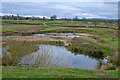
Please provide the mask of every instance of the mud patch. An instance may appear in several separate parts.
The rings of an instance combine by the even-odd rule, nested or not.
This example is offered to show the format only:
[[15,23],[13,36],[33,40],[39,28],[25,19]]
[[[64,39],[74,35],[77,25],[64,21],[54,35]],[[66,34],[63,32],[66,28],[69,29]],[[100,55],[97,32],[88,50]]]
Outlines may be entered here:
[[72,40],[73,40],[72,43],[73,45],[84,44],[89,44],[83,40],[84,39],[74,37]]
[[86,30],[84,29],[70,29],[68,30],[75,31],[79,31],[86,32]]
[[91,36],[89,37],[93,36],[93,35],[80,33],[74,33],[74,35],[83,36]]
[[20,71],[17,69],[12,69],[2,68],[2,70],[9,71]]
[[112,74],[108,73],[95,73],[94,75],[98,76],[104,78],[102,77],[110,78],[110,75],[112,78]]
[[108,34],[118,35],[118,32],[111,31],[107,31]]
[[[7,38],[2,38],[3,43],[4,42],[13,41],[29,41],[27,42],[34,41],[58,41],[59,43],[59,41],[64,43],[65,47],[66,45],[66,43],[68,43],[67,38],[62,39],[64,38],[60,39],[62,38],[57,38],[59,39],[52,37],[50,37],[46,36],[48,37],[44,36],[23,36],[25,37],[21,37]],[[67,46],[68,45],[70,44],[67,44]]]
[[43,30],[43,28],[41,27],[34,27],[30,28],[22,28],[18,29],[18,31],[27,32],[32,32],[30,33],[34,32],[37,32]]
[[58,74],[62,73],[54,70],[53,70],[47,70],[46,73]]
[[9,35],[16,34],[20,34],[17,32],[12,32],[8,31],[10,32],[1,32],[0,34]]

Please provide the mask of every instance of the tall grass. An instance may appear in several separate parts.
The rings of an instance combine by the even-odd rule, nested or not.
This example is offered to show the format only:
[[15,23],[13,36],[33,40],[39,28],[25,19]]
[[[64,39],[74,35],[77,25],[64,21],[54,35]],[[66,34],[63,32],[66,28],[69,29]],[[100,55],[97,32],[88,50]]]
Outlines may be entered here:
[[12,41],[10,42],[5,43],[1,46],[3,46],[2,53],[2,64],[5,65],[14,66],[19,62],[21,57],[25,56],[26,54],[30,54],[37,51],[38,50],[38,46],[37,45],[33,45],[33,43],[25,42],[18,42]]
[[[2,55],[3,53],[2,60],[2,65],[7,66],[12,66],[27,67],[58,67],[60,63],[60,59],[59,61],[58,56],[55,57],[53,56],[54,54],[51,49],[50,47],[45,47],[41,45],[40,47],[37,43],[31,42],[16,42],[12,41],[10,42],[4,43],[3,46]],[[56,42],[51,43],[54,44],[52,43],[56,44]],[[59,44],[58,42],[57,44]]]
[[120,61],[119,57],[120,53],[116,52],[114,52],[116,53],[108,57],[107,62],[107,64],[105,64],[103,63],[100,69],[107,70],[118,70],[116,71],[120,70],[120,62],[118,61]]

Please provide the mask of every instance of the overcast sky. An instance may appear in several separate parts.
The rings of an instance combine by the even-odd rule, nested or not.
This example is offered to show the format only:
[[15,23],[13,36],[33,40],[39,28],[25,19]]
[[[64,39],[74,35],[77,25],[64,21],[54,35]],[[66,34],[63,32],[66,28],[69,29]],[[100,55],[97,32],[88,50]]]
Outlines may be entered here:
[[59,18],[64,18],[62,17],[71,18],[75,18],[73,17],[78,16],[80,18],[86,17],[87,18],[98,18],[113,19],[117,19],[118,17],[118,3],[116,2],[6,2],[2,3],[2,13],[3,15],[8,14],[18,14],[22,16],[37,16],[44,17],[42,16],[49,17],[55,14]]

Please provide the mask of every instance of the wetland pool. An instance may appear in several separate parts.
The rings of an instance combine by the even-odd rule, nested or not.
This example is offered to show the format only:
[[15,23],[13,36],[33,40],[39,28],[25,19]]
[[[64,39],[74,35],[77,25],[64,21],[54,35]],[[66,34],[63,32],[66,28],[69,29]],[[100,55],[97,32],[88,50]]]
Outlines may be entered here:
[[[2,54],[1,58],[3,59],[2,63],[3,65],[12,66],[10,65],[21,67],[34,67],[32,68],[41,67],[64,67],[77,68],[81,68],[90,70],[92,70],[90,69],[95,70],[99,68],[101,62],[102,62],[106,63],[106,59],[102,60],[95,58],[87,56],[83,54],[79,54],[75,55],[75,54],[67,50],[65,47],[61,46],[48,45],[40,44],[33,44],[39,47],[38,48],[37,50],[32,50],[30,49],[30,45],[25,46],[26,49],[22,49],[21,47],[16,44],[18,46],[14,46],[14,48],[11,48],[11,45],[2,46],[4,47],[1,50]],[[18,55],[14,54],[16,53],[20,53]],[[5,44],[4,42],[3,44]],[[13,50],[10,50],[11,49]]]

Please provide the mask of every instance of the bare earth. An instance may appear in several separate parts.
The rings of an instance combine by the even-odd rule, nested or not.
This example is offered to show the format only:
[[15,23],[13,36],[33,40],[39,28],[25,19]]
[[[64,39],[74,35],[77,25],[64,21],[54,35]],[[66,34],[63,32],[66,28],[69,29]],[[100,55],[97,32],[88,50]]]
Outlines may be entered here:
[[[14,41],[12,40],[19,41],[59,41],[64,43],[64,46],[69,46],[68,40],[66,39],[74,39],[72,38],[67,38],[69,37],[63,38],[55,37],[41,36],[25,36],[23,37],[18,37],[6,38],[2,38],[0,41],[6,42],[7,41],[12,41],[10,40]],[[74,33],[74,35],[85,36],[91,37],[94,35],[80,33]],[[56,34],[60,34],[58,33],[49,33],[46,35],[50,35],[53,34],[51,35]]]
[[22,37],[18,37],[6,38],[2,38],[3,43],[4,42],[13,40],[11,41],[15,40],[16,41],[59,41],[64,43],[64,46],[68,46],[70,44],[66,43],[68,42],[67,39],[69,38],[59,38],[53,37],[39,36],[26,36]]

